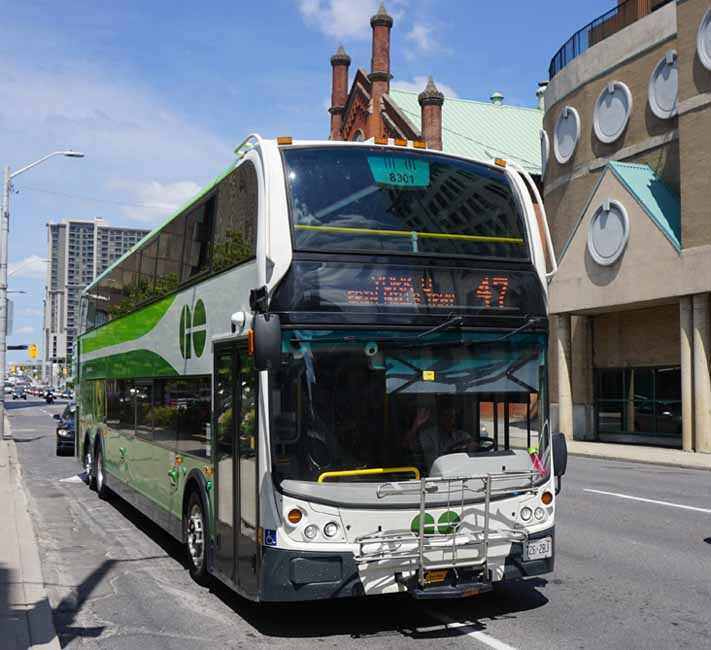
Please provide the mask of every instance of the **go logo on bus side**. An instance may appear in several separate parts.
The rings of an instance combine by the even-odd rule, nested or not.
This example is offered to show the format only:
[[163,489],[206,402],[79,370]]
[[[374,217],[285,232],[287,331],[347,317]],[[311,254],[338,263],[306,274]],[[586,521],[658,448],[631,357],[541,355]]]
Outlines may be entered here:
[[193,313],[188,305],[184,305],[181,314],[179,328],[179,339],[181,354],[184,359],[191,358],[193,349],[196,356],[200,357],[204,350],[206,339],[207,330],[206,319],[206,310],[203,302],[200,298],[195,304]]
[[[439,518],[437,524],[437,531],[441,534],[450,534],[454,532],[457,526],[461,521],[459,515],[452,511],[445,511]],[[424,524],[423,528],[425,534],[434,534],[435,530],[435,525],[434,517],[428,513],[424,513]],[[419,535],[420,527],[420,515],[418,514],[413,519],[411,523],[411,531]]]

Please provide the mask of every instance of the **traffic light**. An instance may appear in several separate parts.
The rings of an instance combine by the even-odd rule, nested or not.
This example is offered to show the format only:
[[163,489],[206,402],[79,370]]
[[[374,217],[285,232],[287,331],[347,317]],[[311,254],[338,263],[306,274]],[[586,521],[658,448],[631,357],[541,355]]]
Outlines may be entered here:
[[32,359],[36,359],[38,356],[38,345],[36,344],[31,344],[29,347],[29,357]]

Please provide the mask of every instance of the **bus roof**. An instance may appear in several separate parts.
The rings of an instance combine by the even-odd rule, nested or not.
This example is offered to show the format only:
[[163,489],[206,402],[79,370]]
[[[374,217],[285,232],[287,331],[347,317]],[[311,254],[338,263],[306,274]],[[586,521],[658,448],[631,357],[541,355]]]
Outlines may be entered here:
[[[110,265],[82,291],[82,294],[94,290],[103,279],[116,267],[134,252],[138,248],[148,241],[172,221],[211,191],[231,172],[236,168],[246,153],[261,146],[265,142],[274,143],[281,147],[339,147],[348,146],[359,147],[366,146],[370,147],[375,146],[396,150],[404,150],[435,154],[451,158],[473,162],[501,171],[503,166],[490,161],[474,160],[463,156],[425,148],[412,146],[412,141],[401,140],[406,144],[395,144],[395,140],[384,138],[373,138],[361,142],[325,140],[295,140],[291,138],[280,138],[264,140],[259,135],[250,135],[235,149],[235,153],[238,157],[214,180],[202,188],[161,223],[153,229],[130,249]],[[247,144],[252,140],[256,141],[256,146]]]

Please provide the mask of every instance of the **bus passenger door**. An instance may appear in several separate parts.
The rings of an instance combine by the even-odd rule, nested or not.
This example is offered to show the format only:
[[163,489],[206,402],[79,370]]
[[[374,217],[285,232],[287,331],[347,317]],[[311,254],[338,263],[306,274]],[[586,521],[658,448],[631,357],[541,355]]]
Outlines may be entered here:
[[257,595],[258,526],[257,489],[257,374],[246,351],[231,344],[215,348],[214,384],[214,420],[215,442],[214,446],[215,494],[216,569],[248,594]]
[[214,352],[213,411],[213,420],[212,428],[214,435],[213,453],[215,521],[215,569],[226,578],[237,583],[235,572],[235,551],[236,543],[234,525],[235,518],[236,468],[234,461],[235,451],[235,420],[237,363],[236,348],[232,345],[216,347]]
[[258,459],[257,412],[258,376],[253,363],[253,358],[247,354],[247,349],[238,347],[239,358],[239,380],[236,395],[239,399],[239,419],[236,423],[238,466],[239,506],[235,523],[238,541],[237,560],[238,585],[248,594],[256,595],[258,590],[258,558],[259,554],[258,525]]

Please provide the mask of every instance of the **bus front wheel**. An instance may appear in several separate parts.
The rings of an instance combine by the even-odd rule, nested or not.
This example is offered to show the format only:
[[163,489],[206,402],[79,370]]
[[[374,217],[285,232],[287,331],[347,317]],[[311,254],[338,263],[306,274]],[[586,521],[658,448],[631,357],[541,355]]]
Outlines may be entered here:
[[202,501],[198,493],[194,491],[190,494],[184,518],[184,536],[191,577],[199,584],[205,586],[209,581],[209,575],[207,571],[207,548],[208,532],[206,516]]

